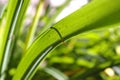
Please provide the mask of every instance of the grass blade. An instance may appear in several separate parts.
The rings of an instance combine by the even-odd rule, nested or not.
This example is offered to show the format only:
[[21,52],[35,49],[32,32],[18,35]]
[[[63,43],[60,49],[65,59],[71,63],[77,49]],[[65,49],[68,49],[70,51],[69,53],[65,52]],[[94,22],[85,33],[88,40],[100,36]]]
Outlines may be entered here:
[[[17,1],[14,2],[14,1],[11,1],[9,2],[9,9],[7,13],[7,21],[6,22],[7,23],[6,26],[4,27],[2,25],[0,34],[2,35],[0,36],[0,49],[2,49],[0,50],[0,54],[1,56],[0,56],[1,58],[0,59],[2,58],[4,52],[4,49],[5,49],[5,45],[7,41],[8,33],[9,33],[10,28],[12,20],[13,19],[14,13],[15,12],[15,9],[17,5]],[[1,68],[1,64],[2,62],[1,62],[2,60],[0,60],[0,68]],[[12,7],[13,3],[14,3],[14,6]],[[15,7],[13,8],[13,7]],[[1,69],[0,70],[1,71]]]
[[[7,69],[10,58],[11,54],[10,56],[11,46],[13,40],[12,36],[13,38],[13,35],[16,25],[17,20],[21,6],[22,6],[23,1],[19,2],[21,3],[18,2],[16,7],[17,9],[17,11],[15,8],[14,17],[13,18],[14,22],[13,20],[10,26],[10,28],[11,26],[10,31],[6,45],[5,52],[3,55],[3,60],[1,68],[1,72],[2,76],[1,75],[1,80],[4,80],[5,76],[5,73]],[[19,3],[20,4],[18,4],[18,3]],[[18,5],[18,8],[17,7]]]

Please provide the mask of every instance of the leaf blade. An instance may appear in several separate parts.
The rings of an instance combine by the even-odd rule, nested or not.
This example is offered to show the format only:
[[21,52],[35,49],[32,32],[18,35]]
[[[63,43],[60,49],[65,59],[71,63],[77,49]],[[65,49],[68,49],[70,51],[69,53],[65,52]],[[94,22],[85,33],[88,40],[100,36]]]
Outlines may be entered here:
[[[120,7],[119,9],[120,2],[119,0],[115,0],[112,4],[111,1],[113,0],[105,0],[97,1],[99,0],[95,0],[89,4],[81,9],[78,10],[72,14],[65,18],[60,21],[53,26],[54,27],[59,30],[59,31],[64,39],[67,40],[67,39],[76,35],[79,33],[81,33],[80,30],[85,27],[86,27],[87,24],[87,28],[91,27],[91,24],[96,24],[97,21],[101,21],[101,19],[109,17],[108,16],[108,15],[110,16],[118,11],[119,13]],[[48,29],[48,30],[37,38],[27,51],[26,53],[30,55],[25,55],[25,56],[22,60],[19,66],[18,67],[17,72],[13,79],[13,80],[22,79],[20,78],[24,79],[30,69],[33,68],[32,65],[35,65],[35,59],[36,61],[40,58],[43,58],[37,62],[40,62],[47,54],[44,56],[42,56],[47,49],[51,46],[53,47],[49,50],[51,50],[58,45],[61,41],[61,40],[58,34],[55,30],[51,29]],[[34,67],[33,71],[36,68],[39,63],[37,63],[36,67]],[[119,20],[118,18],[118,21],[112,24],[117,24]],[[93,29],[95,28],[91,28],[89,29]],[[87,29],[83,31],[83,32],[87,30]],[[119,15],[120,14],[116,15],[119,16]],[[95,29],[97,27],[96,25]],[[106,24],[105,26],[107,26]],[[74,20],[76,21],[73,21]],[[110,21],[111,23],[111,20]],[[23,66],[25,67],[22,67]]]

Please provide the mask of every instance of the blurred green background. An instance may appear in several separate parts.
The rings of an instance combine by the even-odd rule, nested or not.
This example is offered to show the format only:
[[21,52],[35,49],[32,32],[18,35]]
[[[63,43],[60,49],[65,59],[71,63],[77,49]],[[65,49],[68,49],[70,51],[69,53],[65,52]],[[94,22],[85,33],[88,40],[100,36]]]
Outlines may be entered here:
[[[120,76],[119,78],[120,72],[120,28],[119,26],[114,28],[114,25],[113,28],[96,30],[84,33],[85,34],[78,35],[67,41],[62,43],[53,50],[46,58],[39,67],[32,79],[33,80],[120,80]],[[39,13],[42,15],[37,26],[36,36],[38,34],[41,29],[43,29],[43,26],[49,26],[53,25],[53,24],[69,14],[79,8],[90,1],[86,0],[75,0],[71,0],[68,5],[62,6],[65,2],[65,0],[57,1],[59,0],[45,0],[44,7],[42,13]],[[24,50],[24,44],[27,32],[28,32],[30,24],[31,24],[37,7],[38,3],[39,0],[31,0],[30,6],[28,9],[24,24],[24,28],[22,29],[21,30],[20,37],[17,41],[17,44],[15,48],[14,47],[14,52],[9,66],[10,70],[8,74],[9,74],[9,80],[11,79],[12,75],[14,75],[17,66],[20,60],[24,55],[25,54],[22,54]],[[0,16],[2,16],[2,12],[5,8],[7,4],[7,0],[0,0]]]

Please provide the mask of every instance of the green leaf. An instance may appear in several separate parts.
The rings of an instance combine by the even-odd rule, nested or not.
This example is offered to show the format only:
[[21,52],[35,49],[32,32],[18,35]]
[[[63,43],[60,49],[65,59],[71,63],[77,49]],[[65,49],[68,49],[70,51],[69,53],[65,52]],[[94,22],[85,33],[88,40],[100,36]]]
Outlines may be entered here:
[[46,68],[45,67],[44,71],[49,74],[56,78],[58,80],[69,80],[69,78],[64,74],[58,70],[52,67],[48,68],[50,67]]
[[[7,40],[3,42],[6,44],[5,45],[2,58],[2,62],[1,69],[0,70],[2,75],[1,79],[3,80],[3,79],[5,76],[5,71],[7,71],[8,66],[11,54],[12,43],[14,42],[13,39],[13,35],[15,30],[16,24],[20,10],[23,2],[22,0],[19,2],[19,1],[15,3],[17,4],[15,8],[15,10],[13,10],[13,14],[11,18],[11,23],[9,25],[5,25],[8,27],[8,32],[7,33],[9,34],[3,35],[7,37],[5,39]],[[10,6],[11,8],[11,3],[13,6],[14,2],[11,2]]]
[[[0,59],[0,71],[3,72],[1,70],[1,66],[4,66],[2,65],[1,64],[2,64],[2,60],[1,60],[3,56],[5,47],[8,40],[6,40],[10,38],[7,38],[9,34],[10,29],[12,21],[14,17],[15,9],[17,5],[17,2],[19,1],[13,1],[11,0],[9,3],[9,8],[7,14],[6,25],[1,27],[0,36],[0,50],[1,48],[0,52],[0,56],[1,54]],[[13,6],[13,4],[14,4],[14,5]],[[1,73],[1,74],[2,74],[2,73]]]
[[[66,40],[80,33],[98,28],[102,28],[107,26],[109,27],[113,26],[117,26],[120,25],[120,16],[119,11],[120,13],[120,9],[119,4],[120,6],[120,0],[94,0],[85,6],[68,16],[57,23],[53,26],[53,27],[57,29],[62,36],[64,40]],[[34,71],[38,65],[44,58],[48,53],[49,52],[54,48],[60,43],[61,43],[61,39],[56,30],[50,28],[42,34],[38,36],[36,40],[34,42],[26,52],[27,53],[23,58],[20,63],[17,69],[17,71],[13,79],[14,80],[21,80],[28,79],[30,76]],[[103,23],[105,24],[100,24]]]
[[[22,20],[25,14],[25,12],[29,3],[29,0],[23,0],[25,1],[21,0],[17,1],[11,0],[9,2],[7,14],[6,25],[1,27],[0,46],[1,50],[0,51],[0,56],[1,54],[0,59],[0,71],[2,76],[3,76],[7,73],[4,72],[7,71],[8,66],[10,59],[13,46],[16,38],[15,35],[16,37],[16,34],[18,34],[20,27],[20,26],[22,22]],[[15,38],[14,40],[13,38],[14,36]]]

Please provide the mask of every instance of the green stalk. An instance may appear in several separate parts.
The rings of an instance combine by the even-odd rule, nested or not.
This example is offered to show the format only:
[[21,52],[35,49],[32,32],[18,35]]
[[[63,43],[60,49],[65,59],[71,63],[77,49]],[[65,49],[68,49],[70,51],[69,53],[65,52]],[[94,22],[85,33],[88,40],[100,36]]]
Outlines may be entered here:
[[26,41],[26,45],[25,50],[26,52],[26,49],[30,46],[33,41],[35,33],[39,20],[41,11],[42,11],[44,3],[44,0],[40,0],[40,1],[37,8],[35,16],[30,27],[30,29],[27,36]]

